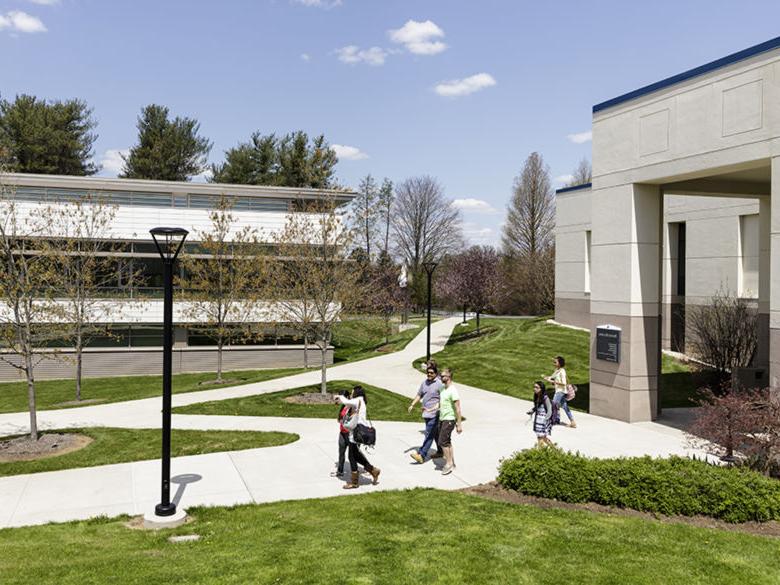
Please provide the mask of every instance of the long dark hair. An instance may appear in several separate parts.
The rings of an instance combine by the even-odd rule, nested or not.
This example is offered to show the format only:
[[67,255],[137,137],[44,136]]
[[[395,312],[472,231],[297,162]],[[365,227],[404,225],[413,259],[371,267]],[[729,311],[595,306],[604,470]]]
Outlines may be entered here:
[[360,397],[362,397],[365,403],[367,404],[367,397],[365,391],[363,387],[359,385],[357,385],[353,387],[352,394],[352,398],[354,399]]
[[533,402],[535,410],[539,405],[544,404],[544,399],[547,393],[545,385],[543,381],[536,381],[533,385],[539,385],[542,391],[539,393],[534,392]]
[[[339,404],[339,406],[337,420],[341,421],[342,419],[342,414],[343,410],[346,406],[347,405]],[[349,397],[350,391],[346,389],[343,389],[339,394],[344,397],[348,399]]]

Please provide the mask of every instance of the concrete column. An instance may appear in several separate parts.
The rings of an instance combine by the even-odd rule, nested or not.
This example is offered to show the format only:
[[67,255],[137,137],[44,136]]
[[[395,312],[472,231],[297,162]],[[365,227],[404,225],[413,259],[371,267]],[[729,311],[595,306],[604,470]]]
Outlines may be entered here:
[[771,217],[772,207],[770,197],[759,197],[759,287],[758,310],[758,347],[754,365],[759,368],[768,368],[769,363],[770,282],[771,267],[770,263],[771,253]]
[[[768,279],[769,289],[769,384],[771,388],[776,389],[780,388],[780,157],[773,157],[771,163],[771,200],[769,204],[770,210],[770,246]],[[761,271],[764,265],[759,265]]]
[[[593,190],[592,206],[591,356],[590,365],[590,413],[631,422],[652,420],[657,416],[660,356],[661,246],[662,236],[663,200],[659,187],[654,185],[634,184]],[[616,363],[596,359],[596,326],[606,324],[621,327],[620,362]]]

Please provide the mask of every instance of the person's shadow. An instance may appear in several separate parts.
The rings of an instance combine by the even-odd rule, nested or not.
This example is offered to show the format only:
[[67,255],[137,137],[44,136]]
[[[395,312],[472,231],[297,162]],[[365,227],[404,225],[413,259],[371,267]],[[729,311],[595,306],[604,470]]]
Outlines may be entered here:
[[181,474],[171,478],[171,482],[178,485],[177,489],[172,499],[172,503],[178,506],[186,488],[187,484],[194,483],[202,479],[202,475],[191,473],[193,474]]

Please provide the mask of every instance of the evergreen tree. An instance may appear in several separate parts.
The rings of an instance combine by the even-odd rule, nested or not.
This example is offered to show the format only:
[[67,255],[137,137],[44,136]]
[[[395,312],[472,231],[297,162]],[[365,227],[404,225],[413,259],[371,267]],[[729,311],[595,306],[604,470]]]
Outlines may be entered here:
[[212,165],[213,176],[212,181],[218,183],[228,183],[296,187],[333,188],[335,181],[335,169],[338,159],[323,135],[317,136],[310,142],[308,135],[298,130],[279,139],[273,134],[265,135],[255,131],[250,140],[226,151],[225,162],[218,165]]
[[208,139],[198,135],[200,124],[195,119],[178,117],[170,120],[168,107],[152,104],[143,108],[137,124],[138,132],[138,142],[124,159],[123,178],[149,179],[176,181],[189,181],[191,177],[206,170],[206,161],[212,145]]
[[92,115],[92,109],[82,100],[52,101],[48,102],[29,95],[18,95],[14,101],[0,100],[0,163],[12,172],[71,175],[92,175],[99,170],[92,160],[93,154],[92,148],[97,136],[93,131],[97,124]]

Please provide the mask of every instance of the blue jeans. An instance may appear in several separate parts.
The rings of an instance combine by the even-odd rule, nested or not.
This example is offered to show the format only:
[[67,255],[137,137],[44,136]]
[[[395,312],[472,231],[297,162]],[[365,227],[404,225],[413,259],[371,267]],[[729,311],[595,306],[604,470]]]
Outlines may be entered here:
[[559,391],[554,394],[553,403],[557,405],[561,409],[565,412],[570,422],[574,420],[572,413],[568,405],[568,401],[566,399],[566,393]]
[[438,446],[438,439],[437,439],[439,423],[439,418],[437,414],[435,417],[424,419],[426,424],[425,429],[425,437],[422,445],[418,452],[423,459],[425,459],[430,448],[435,438],[437,441],[437,448]]

